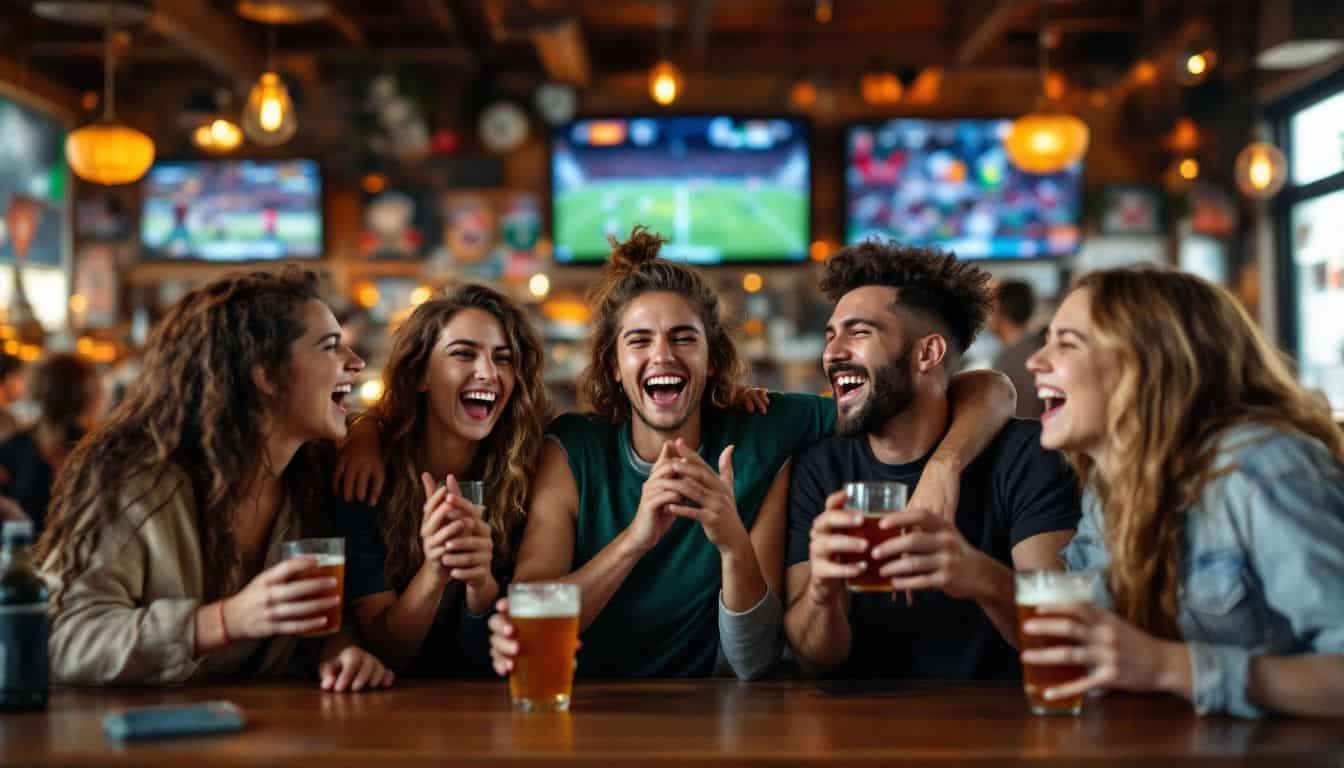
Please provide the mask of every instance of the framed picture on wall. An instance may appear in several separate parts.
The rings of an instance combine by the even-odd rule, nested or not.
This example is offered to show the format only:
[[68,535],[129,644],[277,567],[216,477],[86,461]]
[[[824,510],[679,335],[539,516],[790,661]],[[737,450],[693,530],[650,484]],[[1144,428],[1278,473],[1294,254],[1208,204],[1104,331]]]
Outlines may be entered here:
[[1100,232],[1104,235],[1160,235],[1162,224],[1162,198],[1158,188],[1142,185],[1109,185],[1103,189],[1103,202]]

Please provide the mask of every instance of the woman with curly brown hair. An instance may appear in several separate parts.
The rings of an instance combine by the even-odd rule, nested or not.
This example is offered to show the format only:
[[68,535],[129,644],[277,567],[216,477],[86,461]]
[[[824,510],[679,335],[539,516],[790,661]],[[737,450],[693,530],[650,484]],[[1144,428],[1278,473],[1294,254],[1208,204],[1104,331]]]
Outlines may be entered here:
[[[534,469],[551,403],[542,379],[544,357],[541,342],[521,309],[501,294],[484,286],[468,285],[447,296],[423,302],[398,329],[383,377],[384,395],[363,423],[376,426],[388,483],[377,506],[345,505],[336,513],[348,541],[347,590],[356,619],[371,647],[394,667],[418,674],[488,674],[485,617],[509,573],[526,508],[530,472]],[[484,510],[467,501],[458,490],[457,479],[484,482]]]
[[1064,299],[1049,329],[1047,345],[1028,362],[1044,404],[1042,445],[1064,450],[1085,485],[1082,523],[1063,555],[1070,568],[1105,572],[1105,607],[1061,607],[1067,618],[1028,621],[1025,633],[1070,639],[1076,646],[1026,651],[1024,663],[1085,665],[1087,676],[1046,692],[1046,698],[1066,698],[1094,688],[1169,692],[1191,700],[1198,712],[1256,716],[1269,712],[1338,716],[1344,714],[1344,487],[1344,434],[1332,423],[1328,405],[1302,389],[1281,357],[1230,293],[1191,275],[1147,269],[1123,269],[1089,274]]
[[[221,279],[187,295],[157,324],[146,346],[142,377],[105,424],[75,447],[59,477],[37,556],[56,584],[50,646],[53,679],[66,684],[171,683],[284,673],[295,659],[300,635],[324,629],[324,614],[338,599],[319,597],[334,586],[329,579],[295,577],[316,565],[312,557],[280,561],[281,542],[320,530],[310,511],[320,509],[318,442],[340,439],[346,434],[344,400],[364,362],[340,343],[340,327],[318,296],[314,274],[291,269],[279,274],[257,272]],[[322,642],[318,669],[324,690],[389,686],[393,676],[379,661],[339,633]]]

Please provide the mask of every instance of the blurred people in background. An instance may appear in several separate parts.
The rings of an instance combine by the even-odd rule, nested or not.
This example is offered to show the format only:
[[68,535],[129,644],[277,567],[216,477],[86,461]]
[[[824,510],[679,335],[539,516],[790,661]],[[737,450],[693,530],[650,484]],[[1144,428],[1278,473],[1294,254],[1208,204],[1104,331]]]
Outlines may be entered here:
[[0,352],[0,440],[6,440],[20,429],[20,419],[10,410],[13,404],[24,398],[26,392],[25,365],[18,357],[7,353]]
[[348,347],[364,360],[369,360],[369,348],[365,336],[370,331],[371,317],[368,310],[359,306],[350,306],[339,310],[335,314],[337,320],[341,327],[341,338],[342,344]]
[[1026,282],[1011,280],[1000,283],[995,304],[987,323],[989,330],[1002,341],[1003,347],[994,360],[993,367],[1009,376],[1017,391],[1017,417],[1039,419],[1043,410],[1042,401],[1035,394],[1032,377],[1026,366],[1027,359],[1045,344],[1045,329],[1032,331],[1029,325],[1035,309],[1035,297],[1032,287]]
[[1190,699],[1198,713],[1344,715],[1344,485],[1344,433],[1332,423],[1327,405],[1303,389],[1281,355],[1230,292],[1193,276],[1173,271],[1122,269],[1090,273],[1062,302],[1049,329],[1049,343],[1028,361],[1045,398],[1041,442],[1047,448],[1063,450],[1085,484],[1082,522],[1062,557],[1071,570],[1098,570],[1106,575],[1103,606],[1051,606],[1061,616],[1027,621],[1023,632],[1062,639],[1058,647],[1025,651],[1024,663],[1085,665],[1086,676],[1045,691],[1045,699],[1063,699],[1095,688],[1170,693]]
[[93,364],[74,354],[57,353],[49,355],[32,370],[31,396],[41,410],[37,422],[0,443],[0,487],[5,495],[16,502],[34,523],[37,530],[42,530],[54,479],[76,442],[93,427],[102,411],[104,399],[100,380]]

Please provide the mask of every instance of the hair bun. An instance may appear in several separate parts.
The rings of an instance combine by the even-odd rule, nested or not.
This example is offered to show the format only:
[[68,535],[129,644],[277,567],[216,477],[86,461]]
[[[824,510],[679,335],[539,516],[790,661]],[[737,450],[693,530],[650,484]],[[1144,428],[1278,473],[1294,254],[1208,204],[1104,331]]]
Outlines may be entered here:
[[617,240],[615,236],[609,235],[608,240],[612,248],[610,258],[611,270],[620,273],[627,273],[636,270],[639,266],[659,258],[661,246],[668,241],[665,237],[650,230],[647,226],[637,225],[632,230],[628,239],[623,242]]

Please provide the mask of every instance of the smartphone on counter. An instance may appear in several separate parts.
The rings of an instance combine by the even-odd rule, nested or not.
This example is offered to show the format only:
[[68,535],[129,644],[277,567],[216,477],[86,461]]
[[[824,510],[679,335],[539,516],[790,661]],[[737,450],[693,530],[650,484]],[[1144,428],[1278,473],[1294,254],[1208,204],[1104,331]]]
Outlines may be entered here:
[[171,738],[237,732],[243,728],[245,720],[242,710],[230,701],[212,701],[186,705],[176,705],[135,708],[109,713],[103,719],[104,733],[110,741],[123,741]]

